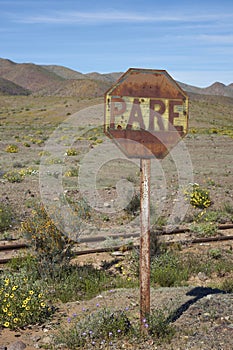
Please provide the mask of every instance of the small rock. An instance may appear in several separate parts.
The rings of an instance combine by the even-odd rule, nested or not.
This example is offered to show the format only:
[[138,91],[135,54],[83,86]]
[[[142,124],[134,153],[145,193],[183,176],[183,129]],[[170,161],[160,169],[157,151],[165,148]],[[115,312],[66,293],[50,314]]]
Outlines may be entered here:
[[125,254],[119,251],[114,251],[116,252],[112,252],[111,255],[114,256],[124,256]]
[[50,336],[46,336],[41,339],[41,344],[45,345],[48,344],[52,344],[53,342],[52,337]]
[[206,299],[211,300],[213,297],[213,295],[209,294],[206,296]]
[[103,298],[103,296],[101,295],[97,295],[96,298]]
[[201,272],[199,272],[197,276],[201,281],[206,281],[208,278],[205,273]]
[[104,205],[105,208],[110,208],[112,206],[107,202],[105,202]]
[[31,338],[34,343],[37,342],[41,339],[41,336],[37,335],[36,335]]
[[16,342],[10,344],[10,346],[6,349],[9,350],[22,350],[26,348],[26,344],[24,342],[20,341],[16,341]]

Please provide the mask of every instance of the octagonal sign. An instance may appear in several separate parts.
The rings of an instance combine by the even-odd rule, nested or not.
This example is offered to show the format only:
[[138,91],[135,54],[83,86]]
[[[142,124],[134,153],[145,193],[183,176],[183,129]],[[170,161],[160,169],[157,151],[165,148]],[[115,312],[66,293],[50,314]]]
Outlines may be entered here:
[[114,140],[116,143],[127,156],[133,158],[164,158],[171,149],[186,135],[188,126],[188,96],[165,70],[158,70],[131,68],[119,78],[119,80],[105,93],[105,113],[104,130],[106,135]]

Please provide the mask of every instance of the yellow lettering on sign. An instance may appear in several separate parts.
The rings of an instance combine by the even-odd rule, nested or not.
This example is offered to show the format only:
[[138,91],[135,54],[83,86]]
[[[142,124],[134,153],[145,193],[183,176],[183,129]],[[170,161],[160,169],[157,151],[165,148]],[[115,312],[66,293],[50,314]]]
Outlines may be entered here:
[[186,133],[187,131],[187,117],[188,101],[184,101],[180,99],[143,98],[107,96],[106,117],[105,123],[107,129],[118,130],[116,129],[127,130],[147,130],[151,132],[158,131],[167,131],[176,129],[179,131]]

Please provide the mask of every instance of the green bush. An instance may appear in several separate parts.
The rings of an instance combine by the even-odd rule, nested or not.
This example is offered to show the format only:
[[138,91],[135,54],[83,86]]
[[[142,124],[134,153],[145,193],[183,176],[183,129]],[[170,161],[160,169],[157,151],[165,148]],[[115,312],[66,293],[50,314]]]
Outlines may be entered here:
[[223,283],[222,282],[221,289],[228,293],[233,293],[233,278],[229,279],[226,279]]
[[140,195],[136,193],[137,194],[134,194],[131,200],[125,208],[124,210],[129,214],[134,215],[140,210]]
[[209,207],[211,204],[210,195],[208,190],[201,188],[199,184],[193,184],[190,186],[192,187],[185,190],[184,193],[187,199],[193,207],[197,208],[202,209]]
[[6,152],[11,153],[17,153],[19,149],[17,145],[11,144],[12,145],[8,145],[5,150]]
[[36,254],[36,258],[38,263],[38,268],[40,272],[41,276],[55,278],[59,272],[62,267],[68,265],[72,254],[71,249],[74,243],[68,239],[57,227],[53,221],[48,215],[43,205],[39,205],[32,211],[32,215],[25,221],[21,224],[21,228],[22,232],[29,241],[29,243]]
[[189,276],[188,267],[182,265],[178,257],[173,253],[168,251],[161,254],[156,257],[154,257],[151,263],[151,283],[158,284],[162,287],[168,287],[181,285],[181,283],[187,280]]
[[109,346],[113,345],[113,341],[122,337],[129,334],[134,330],[125,311],[116,310],[112,310],[104,308],[99,311],[95,312],[85,316],[81,315],[82,317],[75,315],[67,320],[70,324],[69,330],[64,331],[62,328],[56,342],[60,343],[60,342],[70,349],[75,349],[80,348],[87,345],[89,349],[94,346],[100,349],[104,346]]
[[3,178],[8,180],[11,183],[18,183],[23,181],[24,180],[24,176],[19,173],[21,172],[17,171],[8,171],[8,172],[4,174]]
[[73,301],[83,299],[90,299],[94,297],[104,291],[115,288],[123,288],[131,287],[135,285],[134,281],[129,281],[121,276],[117,275],[113,275],[107,271],[103,269],[97,269],[90,265],[85,265],[83,266],[71,266],[61,269],[60,270],[59,274],[53,282],[53,288],[54,292],[53,297],[62,301],[63,302]]
[[12,223],[13,215],[12,210],[9,205],[4,203],[0,203],[0,231],[3,231],[10,227],[10,226]]
[[205,236],[203,237],[215,235],[217,232],[218,227],[216,223],[212,222],[201,222],[199,223],[194,223],[190,226],[190,230],[195,233],[196,233],[200,236]]
[[156,309],[151,311],[151,312],[143,321],[145,327],[148,331],[149,335],[153,338],[166,340],[170,340],[175,333],[175,329],[174,328],[169,322],[169,314],[166,310],[160,309]]
[[77,217],[82,219],[85,220],[89,220],[91,217],[91,208],[90,206],[85,199],[81,198],[74,200],[67,196],[66,198],[69,204],[70,204],[74,207],[76,214],[77,212]]
[[79,169],[76,167],[77,168],[72,167],[71,169],[67,170],[64,174],[65,177],[77,177],[79,173]]
[[75,156],[79,153],[75,150],[77,149],[71,148],[69,149],[67,149],[66,154],[68,156]]
[[52,312],[52,308],[49,307],[46,302],[42,291],[38,284],[29,280],[26,274],[21,273],[19,274],[2,274],[0,281],[0,325],[7,328],[14,329],[32,324],[44,322]]

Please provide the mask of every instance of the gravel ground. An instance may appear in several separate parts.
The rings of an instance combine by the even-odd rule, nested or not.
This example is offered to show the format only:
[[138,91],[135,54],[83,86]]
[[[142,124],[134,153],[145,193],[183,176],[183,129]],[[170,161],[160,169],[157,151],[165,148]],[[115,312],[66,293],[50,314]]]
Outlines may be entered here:
[[[96,347],[88,346],[87,349],[107,349],[118,350],[122,349],[149,350],[155,349],[160,350],[233,350],[233,294],[224,293],[217,289],[202,287],[181,287],[177,288],[160,288],[151,290],[151,308],[171,311],[175,311],[175,316],[170,320],[175,329],[175,334],[169,343],[163,342],[159,343],[149,338],[139,342],[131,342],[122,339],[110,347],[103,347],[99,345]],[[4,329],[0,335],[0,349],[4,346],[8,349],[10,344],[17,339],[25,343],[27,350],[32,350],[40,347],[49,349],[52,343],[52,334],[54,334],[54,325],[64,322],[67,324],[67,318],[74,313],[78,314],[83,312],[83,308],[90,311],[96,310],[98,302],[99,307],[119,307],[119,302],[121,309],[128,307],[130,316],[139,317],[139,291],[134,289],[129,290],[123,289],[119,290],[108,291],[89,301],[75,302],[60,305],[57,313],[52,322],[42,327],[35,326],[23,331],[14,332]],[[66,350],[63,345],[59,349]]]

